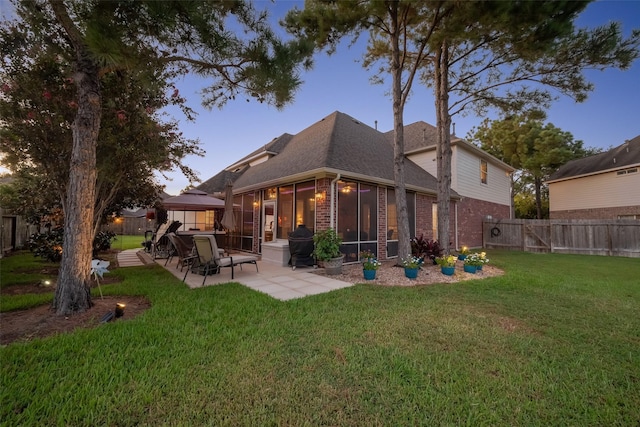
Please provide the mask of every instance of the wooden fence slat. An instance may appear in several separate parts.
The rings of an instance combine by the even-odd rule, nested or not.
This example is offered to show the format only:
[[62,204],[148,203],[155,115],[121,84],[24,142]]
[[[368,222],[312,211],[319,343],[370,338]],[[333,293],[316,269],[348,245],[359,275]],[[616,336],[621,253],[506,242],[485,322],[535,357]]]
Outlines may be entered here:
[[492,219],[483,221],[483,241],[486,248],[509,248],[535,252],[554,252],[635,257],[640,257],[640,221],[634,220],[534,220],[512,219]]

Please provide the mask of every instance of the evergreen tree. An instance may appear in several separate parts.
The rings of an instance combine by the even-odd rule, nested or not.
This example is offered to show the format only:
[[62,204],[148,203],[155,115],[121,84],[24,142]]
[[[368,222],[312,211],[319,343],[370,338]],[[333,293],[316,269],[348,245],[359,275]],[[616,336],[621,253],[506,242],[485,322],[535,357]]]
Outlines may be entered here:
[[64,154],[69,157],[68,183],[63,196],[64,220],[64,246],[53,308],[61,315],[87,310],[92,305],[88,284],[91,262],[97,175],[96,159],[99,135],[103,119],[103,106],[108,104],[105,80],[124,72],[137,77],[146,70],[150,74],[149,85],[156,78],[172,77],[192,73],[208,78],[208,86],[204,90],[204,104],[221,106],[241,92],[264,102],[268,102],[280,107],[291,100],[293,92],[298,85],[297,68],[307,53],[303,45],[293,42],[285,44],[276,37],[269,27],[265,13],[257,13],[250,4],[244,2],[194,1],[169,2],[155,1],[115,1],[15,0],[15,6],[18,19],[3,25],[0,47],[4,55],[32,35],[41,41],[40,48],[60,56],[69,67],[65,76],[74,91],[73,117],[71,123],[72,144],[70,152]]

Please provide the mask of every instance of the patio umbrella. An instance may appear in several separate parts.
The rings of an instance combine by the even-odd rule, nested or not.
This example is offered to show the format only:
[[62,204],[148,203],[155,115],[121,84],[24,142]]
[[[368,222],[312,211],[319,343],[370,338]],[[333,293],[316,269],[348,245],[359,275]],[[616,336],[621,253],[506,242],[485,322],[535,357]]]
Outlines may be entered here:
[[207,210],[217,208],[221,208],[225,206],[225,202],[220,199],[206,195],[208,193],[198,190],[192,189],[184,192],[177,196],[167,198],[162,201],[164,208],[168,210]]
[[231,181],[227,181],[225,192],[225,198],[224,205],[225,209],[221,223],[222,226],[229,231],[235,230],[236,225],[235,216],[233,210],[233,202],[232,183]]

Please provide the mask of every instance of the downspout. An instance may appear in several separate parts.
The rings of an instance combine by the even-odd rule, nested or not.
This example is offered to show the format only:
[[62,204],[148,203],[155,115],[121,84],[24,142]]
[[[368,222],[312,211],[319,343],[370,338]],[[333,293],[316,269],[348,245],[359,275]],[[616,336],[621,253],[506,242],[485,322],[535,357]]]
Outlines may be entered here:
[[457,251],[459,248],[458,224],[458,201],[456,201],[454,205],[454,219],[455,239],[455,247]]
[[340,178],[341,178],[341,174],[339,172],[336,177],[336,178],[331,181],[331,197],[330,204],[331,202],[330,211],[330,228],[333,228],[335,231],[335,214],[334,216],[335,208],[335,203],[334,205],[335,197],[335,185]]

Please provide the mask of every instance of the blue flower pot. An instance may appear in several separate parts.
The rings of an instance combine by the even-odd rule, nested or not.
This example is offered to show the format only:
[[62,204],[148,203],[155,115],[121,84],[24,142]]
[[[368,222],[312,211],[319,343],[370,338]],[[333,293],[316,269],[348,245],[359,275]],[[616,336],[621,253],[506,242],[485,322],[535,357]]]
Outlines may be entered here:
[[405,268],[405,276],[410,279],[416,279],[418,274],[418,268]]
[[441,269],[442,274],[444,274],[450,276],[454,274],[455,272],[455,267],[446,267],[442,266]]
[[476,271],[481,271],[482,269],[482,265],[478,266],[476,266]]
[[464,261],[466,259],[467,255],[461,254],[458,255],[458,260]]
[[364,270],[363,268],[363,271],[364,279],[369,280],[374,280],[376,277],[376,270]]
[[464,271],[470,273],[475,274],[477,270],[476,266],[466,265],[465,263],[464,267]]

